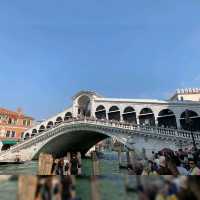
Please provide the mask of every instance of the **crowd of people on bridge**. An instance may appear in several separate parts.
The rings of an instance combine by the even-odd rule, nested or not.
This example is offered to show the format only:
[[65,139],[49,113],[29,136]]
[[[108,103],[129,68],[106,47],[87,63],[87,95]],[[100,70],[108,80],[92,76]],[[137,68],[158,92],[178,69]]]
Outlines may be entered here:
[[131,174],[142,175],[176,175],[174,176],[181,175],[186,175],[184,176],[193,175],[200,175],[200,151],[192,152],[191,150],[185,149],[184,151],[181,149],[175,152],[171,150],[166,148],[161,151],[157,152],[152,152],[152,155],[150,159],[146,157],[142,160],[135,160],[134,163],[129,166],[129,170]]

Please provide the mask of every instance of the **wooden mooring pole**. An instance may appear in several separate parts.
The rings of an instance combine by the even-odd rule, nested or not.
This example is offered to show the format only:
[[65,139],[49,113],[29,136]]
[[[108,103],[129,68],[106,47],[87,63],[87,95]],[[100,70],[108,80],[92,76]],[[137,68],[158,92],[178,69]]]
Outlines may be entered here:
[[99,176],[100,174],[100,165],[99,161],[97,157],[97,155],[95,151],[93,151],[92,154],[92,172],[93,176]]
[[51,175],[52,171],[53,163],[53,156],[49,154],[45,154],[41,153],[39,157],[38,171],[38,175]]
[[82,173],[82,161],[81,152],[79,152],[78,151],[77,156],[79,162],[78,175],[81,175]]
[[100,200],[101,199],[100,196],[100,189],[99,180],[97,176],[93,176],[92,178],[91,176],[91,200]]
[[18,185],[17,200],[35,200],[35,197],[37,188],[38,180],[37,176],[19,176],[18,181]]

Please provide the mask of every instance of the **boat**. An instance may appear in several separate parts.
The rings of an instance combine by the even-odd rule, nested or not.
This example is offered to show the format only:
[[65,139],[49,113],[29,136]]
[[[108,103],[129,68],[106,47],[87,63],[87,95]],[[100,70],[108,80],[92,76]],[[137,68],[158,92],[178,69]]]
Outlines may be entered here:
[[4,165],[17,164],[18,165],[19,164],[23,164],[26,162],[24,161],[0,161],[0,166]]

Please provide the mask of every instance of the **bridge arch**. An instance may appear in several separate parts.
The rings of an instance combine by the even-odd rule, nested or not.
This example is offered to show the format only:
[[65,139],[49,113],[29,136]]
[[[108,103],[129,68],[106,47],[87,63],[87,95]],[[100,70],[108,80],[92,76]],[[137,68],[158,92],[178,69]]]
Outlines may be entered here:
[[[86,127],[86,125],[83,129],[83,127],[76,128],[75,130],[65,129],[65,131],[62,131],[58,134],[54,136],[50,137],[48,137],[46,141],[42,145],[34,154],[32,158],[33,159],[38,159],[40,152],[46,153],[50,153],[55,157],[61,157],[65,156],[67,152],[72,151],[79,151],[83,153],[85,153],[93,146],[99,142],[109,137],[113,138],[113,137],[117,138],[118,141],[125,145],[125,141],[127,141],[120,137],[116,137],[117,133],[112,133],[111,131],[99,128],[93,127]],[[86,140],[88,142],[82,142]]]
[[56,118],[55,126],[56,125],[58,125],[62,123],[63,121],[62,116],[61,118],[60,116]]
[[137,124],[136,116],[136,112],[134,108],[131,106],[129,106],[125,108],[123,114],[123,120],[127,122]]
[[108,115],[109,120],[121,121],[119,120],[121,120],[121,116],[119,107],[114,105],[115,106],[111,106],[109,110]]
[[106,109],[103,105],[99,105],[96,109],[95,115],[97,119],[106,119]]
[[79,97],[77,103],[78,101],[78,114],[79,116],[83,116],[90,117],[91,115],[91,100],[89,96],[87,95],[83,95]]
[[[183,112],[182,113],[180,117],[180,121],[181,127],[185,130],[187,130],[200,131],[200,116],[197,114],[198,113],[192,110],[186,110]],[[187,118],[189,118],[189,122],[187,122]]]
[[46,128],[49,129],[51,129],[54,125],[53,121],[49,121],[47,124]]
[[43,125],[41,125],[38,131],[40,133],[44,132],[45,130],[45,126]]
[[151,108],[146,108],[148,107],[144,108],[140,111],[139,117],[139,121],[141,125],[146,125],[155,126],[155,116]]
[[158,126],[160,127],[169,128],[177,128],[176,117],[173,111],[169,109],[164,109],[160,111],[157,118],[158,122]]
[[64,121],[66,121],[72,118],[73,117],[71,112],[67,112],[64,117]]

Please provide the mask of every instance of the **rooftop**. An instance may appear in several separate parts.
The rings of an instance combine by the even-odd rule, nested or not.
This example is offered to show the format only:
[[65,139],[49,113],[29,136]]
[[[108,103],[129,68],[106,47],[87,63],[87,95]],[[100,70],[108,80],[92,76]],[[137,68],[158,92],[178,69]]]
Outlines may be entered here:
[[176,94],[200,94],[200,88],[186,88],[182,89],[178,89],[176,90]]
[[24,118],[33,120],[33,118],[25,115],[20,111],[22,110],[15,111],[17,112],[9,110],[4,108],[0,108],[0,114],[8,115],[13,117],[16,118]]

